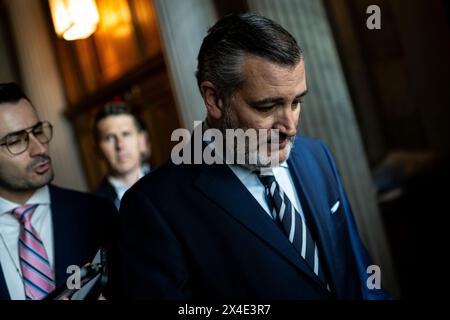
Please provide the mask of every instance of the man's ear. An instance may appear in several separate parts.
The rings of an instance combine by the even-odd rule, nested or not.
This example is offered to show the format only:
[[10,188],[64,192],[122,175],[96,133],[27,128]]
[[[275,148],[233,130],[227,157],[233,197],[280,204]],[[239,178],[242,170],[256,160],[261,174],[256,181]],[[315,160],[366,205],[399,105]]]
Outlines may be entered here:
[[223,100],[218,97],[217,91],[213,84],[209,81],[203,81],[200,86],[202,94],[207,110],[208,117],[213,119],[218,120],[222,118],[224,104],[223,106]]

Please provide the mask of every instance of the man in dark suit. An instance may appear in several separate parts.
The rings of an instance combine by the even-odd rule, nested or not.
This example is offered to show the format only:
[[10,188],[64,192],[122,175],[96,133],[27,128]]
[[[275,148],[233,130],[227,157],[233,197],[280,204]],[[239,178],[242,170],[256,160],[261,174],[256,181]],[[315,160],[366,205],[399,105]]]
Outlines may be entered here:
[[117,227],[118,214],[113,205],[107,201],[92,195],[60,188],[50,184],[53,178],[53,173],[48,145],[53,135],[52,125],[46,121],[41,121],[30,101],[16,84],[12,83],[0,84],[0,274],[0,300],[32,300],[43,299],[56,288],[66,283],[66,279],[74,274],[74,269],[67,270],[69,266],[77,266],[81,268],[92,260],[100,248],[112,249],[114,244],[114,234]]
[[[382,289],[368,285],[367,268],[371,265],[370,259],[360,240],[346,195],[329,149],[320,141],[296,135],[302,99],[307,93],[304,59],[294,38],[274,21],[253,14],[233,15],[219,21],[209,31],[202,44],[198,58],[197,81],[207,109],[207,118],[201,129],[196,129],[189,145],[183,149],[183,155],[173,159],[139,181],[125,195],[121,206],[120,261],[122,267],[123,292],[128,299],[382,299],[388,296]],[[241,148],[231,142],[227,132],[258,129],[270,138]],[[196,130],[205,130],[200,156],[215,153],[219,159],[212,164],[205,160],[200,165],[179,159],[190,153],[196,158]],[[237,156],[243,156],[244,161],[236,163]],[[207,130],[215,139],[205,138]],[[224,149],[217,146],[226,144]]]
[[119,208],[121,199],[126,190],[142,177],[150,171],[150,166],[143,161],[150,156],[150,146],[148,137],[143,123],[133,111],[129,105],[121,101],[112,101],[104,105],[96,114],[94,124],[94,134],[98,150],[102,158],[106,162],[108,169],[108,174],[101,182],[94,193],[111,201]]

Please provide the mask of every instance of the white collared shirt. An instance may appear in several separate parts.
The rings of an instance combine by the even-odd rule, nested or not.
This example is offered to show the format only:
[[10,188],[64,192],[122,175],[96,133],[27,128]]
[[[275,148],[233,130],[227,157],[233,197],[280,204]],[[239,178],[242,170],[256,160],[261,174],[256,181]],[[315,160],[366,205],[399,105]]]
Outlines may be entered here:
[[[223,155],[223,151],[219,148],[215,149],[215,141],[209,142],[206,141],[207,147],[215,150],[217,157],[227,164],[241,182],[253,196],[272,219],[274,219],[270,211],[265,194],[265,187],[256,174],[249,169],[240,165],[232,164],[225,161]],[[291,175],[287,161],[284,161],[278,166],[272,168],[273,173],[276,180],[285,194],[286,194],[296,210],[302,214],[303,213],[299,197],[298,196],[294,182]]]
[[[19,251],[18,244],[20,228],[21,226],[19,220],[9,213],[7,213],[22,205],[6,200],[0,196],[0,263],[9,293],[12,300],[25,300],[24,286],[22,281],[20,264],[19,259]],[[54,271],[54,247],[50,199],[50,195],[48,186],[44,186],[35,192],[25,204],[39,204],[34,213],[31,219],[31,223],[41,238],[47,253],[51,267]]]
[[[130,187],[118,179],[111,176],[106,177],[110,183],[114,188],[116,192],[119,203],[120,205],[120,202],[125,193]],[[140,169],[139,173],[139,177],[138,180],[142,178],[143,176],[149,172],[150,172],[150,166],[146,165],[143,165]],[[119,204],[115,206],[119,207]]]
[[[237,165],[228,164],[228,165],[237,177],[263,208],[270,217],[272,217],[265,195],[265,187],[259,179],[257,175],[247,168]],[[291,201],[298,212],[301,212],[302,210],[299,198],[297,194],[295,185],[292,178],[287,162],[285,161],[278,166],[273,168],[274,176],[281,188]]]

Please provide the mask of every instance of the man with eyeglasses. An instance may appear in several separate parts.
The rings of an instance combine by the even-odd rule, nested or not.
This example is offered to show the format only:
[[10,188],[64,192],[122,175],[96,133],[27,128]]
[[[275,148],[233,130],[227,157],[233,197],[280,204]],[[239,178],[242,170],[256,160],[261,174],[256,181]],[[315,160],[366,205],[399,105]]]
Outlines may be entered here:
[[53,127],[49,122],[40,120],[35,109],[30,101],[16,84],[12,83],[0,84],[0,300],[41,300],[56,288],[64,284],[71,273],[67,271],[69,266],[81,267],[93,259],[100,247],[109,248],[113,245],[113,236],[116,225],[117,212],[113,205],[106,201],[92,195],[60,188],[50,184],[54,175],[49,154],[49,143],[53,135]]

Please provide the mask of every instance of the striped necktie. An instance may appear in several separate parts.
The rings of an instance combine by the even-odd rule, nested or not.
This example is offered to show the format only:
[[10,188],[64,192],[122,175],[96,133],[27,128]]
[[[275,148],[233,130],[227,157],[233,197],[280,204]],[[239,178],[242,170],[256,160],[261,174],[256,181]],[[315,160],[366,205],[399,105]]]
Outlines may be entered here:
[[[257,173],[260,180],[266,188],[266,196],[272,211],[272,216],[292,244],[320,280],[326,285],[327,283],[323,267],[320,262],[318,248],[316,243],[313,239],[310,231],[306,224],[306,220],[302,211],[298,212],[295,208],[290,200],[280,187],[271,171],[264,171]],[[328,284],[326,289],[330,290]]]
[[48,257],[42,241],[35,229],[31,224],[31,218],[38,204],[33,205],[26,205],[14,209],[11,213],[19,220],[21,227],[19,237],[19,256],[26,299],[29,300],[42,300],[47,294],[55,289],[54,275],[50,265]]

